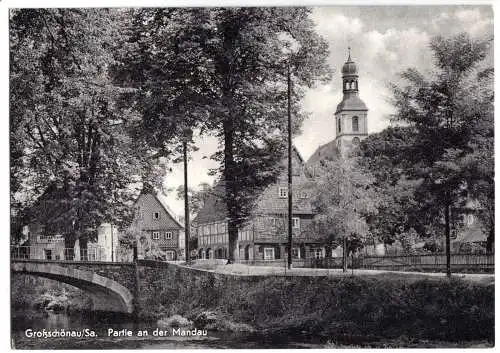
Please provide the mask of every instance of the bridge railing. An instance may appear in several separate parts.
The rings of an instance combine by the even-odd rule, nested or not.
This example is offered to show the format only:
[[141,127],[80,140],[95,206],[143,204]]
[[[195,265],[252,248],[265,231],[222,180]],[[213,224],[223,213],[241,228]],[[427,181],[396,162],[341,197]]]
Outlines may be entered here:
[[11,246],[11,260],[34,260],[57,261],[77,261],[116,262],[116,256],[111,256],[111,252],[107,249],[103,247],[94,245],[85,249],[74,248],[56,247],[28,246]]

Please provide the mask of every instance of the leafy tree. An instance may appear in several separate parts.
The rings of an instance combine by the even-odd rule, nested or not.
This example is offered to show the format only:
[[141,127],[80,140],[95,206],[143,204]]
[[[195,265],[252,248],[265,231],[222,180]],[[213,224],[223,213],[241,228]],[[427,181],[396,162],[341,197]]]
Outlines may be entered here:
[[[213,193],[212,186],[207,183],[202,183],[198,185],[198,189],[196,190],[188,187],[189,202],[190,218],[194,219],[199,211],[204,207],[205,203],[208,199]],[[184,199],[184,185],[179,185],[176,190],[176,197],[179,201]]]
[[[293,81],[291,108],[294,119],[293,129],[296,133],[304,116],[299,110],[299,101],[304,93],[304,87],[311,86],[319,79],[327,79],[329,71],[326,65],[327,43],[315,33],[309,9],[299,8],[214,8],[210,9],[161,9],[136,11],[129,42],[138,44],[123,60],[125,69],[117,77],[140,88],[136,101],[143,111],[144,123],[154,135],[149,141],[169,154],[178,152],[182,127],[200,128],[202,133],[214,134],[219,140],[219,150],[211,157],[220,162],[220,167],[212,173],[219,173],[225,189],[224,201],[228,212],[229,263],[237,258],[238,229],[248,220],[259,192],[275,180],[281,169],[280,162],[284,154],[287,110],[287,67],[291,70]],[[284,52],[283,33],[288,33],[298,45],[298,51],[291,57]]]
[[362,169],[357,158],[352,157],[321,161],[316,167],[315,179],[312,203],[316,213],[315,222],[320,232],[328,235],[330,241],[335,245],[344,244],[343,259],[344,273],[347,269],[347,259],[348,253],[355,252],[364,245],[366,238],[370,235],[367,218],[377,213],[376,206],[378,202],[376,191],[373,184],[374,180],[373,176]]
[[109,73],[121,36],[119,29],[121,13],[115,10],[101,9],[23,9],[12,11],[10,21],[10,105],[11,127],[11,198],[13,206],[13,227],[35,220],[43,225],[47,233],[65,235],[65,247],[72,248],[76,240],[85,248],[87,241],[95,238],[99,224],[107,221],[121,226],[131,220],[131,204],[138,192],[135,187],[146,179],[157,180],[162,171],[154,166],[151,149],[142,140],[135,137],[140,120],[122,99],[123,90],[112,84]]
[[489,114],[489,110],[483,110],[483,104],[472,104],[476,97],[478,102],[483,102],[485,97],[477,97],[482,92],[474,91],[474,81],[483,84],[484,71],[478,66],[487,55],[489,42],[473,40],[466,33],[450,38],[436,37],[431,42],[431,48],[435,56],[436,71],[432,77],[428,78],[412,68],[403,73],[402,77],[407,83],[405,87],[393,86],[396,113],[393,119],[411,125],[415,131],[415,140],[406,154],[413,164],[410,177],[423,180],[416,192],[425,197],[435,206],[433,210],[444,219],[444,231],[446,242],[447,264],[447,274],[451,276],[450,261],[450,243],[452,208],[458,208],[467,196],[467,191],[470,187],[465,169],[461,167],[460,161],[473,152],[471,142],[475,132],[474,127],[484,114]]
[[484,231],[488,234],[486,249],[489,254],[493,252],[495,225],[495,211],[494,168],[494,146],[493,75],[493,70],[484,70],[470,86],[471,92],[475,92],[479,93],[467,97],[470,99],[469,104],[474,106],[483,113],[477,116],[479,118],[471,128],[472,132],[470,142],[467,144],[471,152],[467,154],[462,155],[458,162],[461,169],[464,170],[468,186],[468,191],[471,197],[478,201],[481,208],[479,214]]
[[429,210],[433,208],[427,197],[422,197],[416,192],[423,179],[412,179],[410,171],[413,166],[412,160],[408,158],[408,152],[413,146],[417,134],[413,127],[394,126],[386,129],[379,133],[373,134],[361,142],[359,152],[360,162],[375,178],[374,184],[377,189],[379,200],[377,214],[369,217],[368,222],[373,235],[386,244],[392,244],[397,240],[404,240],[405,235],[412,229],[418,233],[420,237],[432,237],[440,228],[439,220]]

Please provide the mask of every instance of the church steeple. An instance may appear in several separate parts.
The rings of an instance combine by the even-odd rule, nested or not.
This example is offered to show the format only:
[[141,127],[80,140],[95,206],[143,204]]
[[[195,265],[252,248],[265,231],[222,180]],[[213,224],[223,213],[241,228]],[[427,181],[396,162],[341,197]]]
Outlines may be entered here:
[[356,64],[352,61],[351,56],[351,49],[352,48],[348,47],[348,58],[342,68],[343,90],[343,94],[350,93],[358,93],[358,70]]
[[343,154],[352,146],[357,144],[368,135],[367,130],[367,108],[365,104],[359,97],[358,70],[357,66],[351,57],[351,48],[348,46],[348,57],[342,68],[343,99],[338,105],[335,113],[336,137],[337,147]]

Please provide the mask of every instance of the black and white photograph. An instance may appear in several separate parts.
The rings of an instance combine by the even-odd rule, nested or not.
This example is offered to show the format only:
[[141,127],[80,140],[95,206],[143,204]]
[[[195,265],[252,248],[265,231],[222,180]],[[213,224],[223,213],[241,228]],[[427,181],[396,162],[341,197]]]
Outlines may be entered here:
[[493,348],[495,344],[494,266],[495,262],[494,108],[494,8],[492,4],[310,5],[271,6],[206,4],[204,8],[165,4],[161,7],[122,6],[108,7],[23,7],[11,2],[6,10],[8,38],[8,133],[10,226],[9,265],[10,349],[266,349]]

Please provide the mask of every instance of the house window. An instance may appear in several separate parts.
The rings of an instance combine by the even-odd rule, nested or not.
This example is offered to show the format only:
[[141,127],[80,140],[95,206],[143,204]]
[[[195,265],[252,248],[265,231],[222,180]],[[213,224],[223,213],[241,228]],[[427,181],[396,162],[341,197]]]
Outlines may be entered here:
[[292,220],[292,228],[300,228],[300,218],[296,217],[293,217]]
[[160,236],[160,232],[158,231],[153,231],[152,234],[152,239],[155,240],[159,240]]
[[313,250],[312,248],[313,257],[317,259],[323,258],[324,257],[323,254],[323,249],[321,248],[314,248]]
[[297,258],[301,259],[299,258],[301,258],[300,248],[293,248],[292,251],[292,257]]
[[352,131],[357,131],[355,132],[359,131],[359,118],[356,116],[355,115],[352,119]]
[[158,212],[153,212],[153,218],[154,220],[158,220],[160,217],[160,213]]
[[175,252],[171,250],[167,250],[169,251],[166,251],[166,260],[169,261],[173,261],[175,257]]
[[300,193],[300,198],[304,199],[308,197],[308,196],[307,192],[304,192],[304,191]]
[[212,224],[211,227],[211,232],[212,234],[216,234],[217,232],[217,228],[216,224]]
[[279,197],[282,198],[286,198],[288,195],[288,188],[286,187],[279,187]]
[[264,248],[264,260],[274,260],[275,258],[275,249],[273,248]]
[[469,226],[474,224],[474,215],[470,214],[467,217],[467,225],[469,225]]
[[341,120],[339,117],[337,121],[338,125],[338,131],[340,134],[341,130]]
[[168,239],[172,239],[172,233],[171,231],[167,231],[165,234],[165,239],[168,240]]

